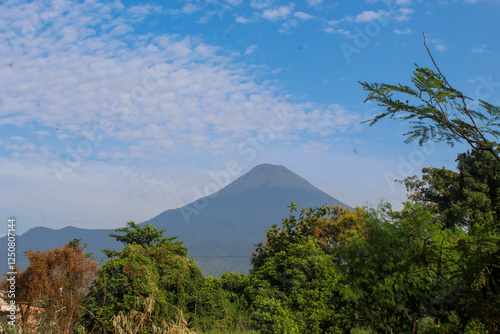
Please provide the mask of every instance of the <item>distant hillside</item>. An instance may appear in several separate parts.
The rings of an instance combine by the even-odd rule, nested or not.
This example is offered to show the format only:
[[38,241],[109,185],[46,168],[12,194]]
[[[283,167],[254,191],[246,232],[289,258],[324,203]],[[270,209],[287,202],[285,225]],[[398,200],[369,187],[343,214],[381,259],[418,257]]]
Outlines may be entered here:
[[[189,256],[193,257],[205,276],[211,275],[218,276],[224,272],[248,272],[251,253],[255,249],[254,245],[265,240],[265,231],[273,224],[280,224],[282,219],[290,214],[288,207],[293,200],[301,207],[313,207],[329,204],[346,205],[315,187],[301,177],[282,166],[263,164],[254,168],[224,188],[212,195],[198,200],[181,208],[165,211],[154,218],[141,224],[150,224],[161,229],[166,229],[165,236],[178,236],[178,240],[183,241],[189,250]],[[61,246],[77,237],[89,245],[88,251],[100,258],[104,257],[100,249],[121,249],[121,244],[107,236],[115,230],[82,229],[73,227],[68,227],[58,230],[41,227],[36,227],[18,237],[17,247],[19,255],[30,249],[43,251]],[[0,249],[7,249],[6,237],[0,239]],[[23,256],[19,256],[19,263],[23,270],[26,266]],[[7,271],[2,266],[7,263],[4,254],[0,269]]]
[[199,200],[179,209],[165,211],[156,217],[143,223],[166,229],[168,235],[176,235],[188,246],[190,253],[205,274],[219,275],[229,269],[236,272],[246,272],[250,264],[249,260],[251,252],[255,250],[254,245],[265,240],[265,231],[273,224],[280,224],[282,219],[289,215],[289,205],[294,201],[301,207],[313,207],[328,204],[346,205],[318,189],[296,174],[282,166],[264,164],[255,167],[247,173],[213,195]]

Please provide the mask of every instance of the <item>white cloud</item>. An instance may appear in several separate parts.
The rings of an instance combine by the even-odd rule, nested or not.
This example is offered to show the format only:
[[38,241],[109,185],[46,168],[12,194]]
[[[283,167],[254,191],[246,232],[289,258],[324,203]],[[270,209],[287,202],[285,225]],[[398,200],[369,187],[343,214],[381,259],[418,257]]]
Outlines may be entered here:
[[444,52],[448,50],[449,48],[448,46],[444,44],[441,40],[435,39],[427,38],[427,42],[428,40],[429,44],[434,45],[435,48],[440,52]]
[[288,20],[282,24],[282,26],[278,31],[278,32],[283,33],[288,32],[290,28],[295,27],[298,25],[298,21],[294,19],[290,19]]
[[246,18],[241,16],[237,16],[235,20],[238,23],[248,23],[250,20]]
[[314,16],[310,14],[302,12],[295,12],[294,15],[294,17],[296,17],[302,20],[308,20],[314,18]]
[[36,133],[38,137],[42,138],[46,136],[49,136],[50,134],[50,132],[42,130],[41,131],[37,131],[34,133]]
[[341,35],[345,37],[351,37],[352,35],[350,31],[342,29],[343,28],[336,29],[332,27],[328,27],[324,29],[325,32],[330,33],[335,33]]
[[[337,122],[321,122],[305,117],[310,113],[321,113],[327,120],[334,115],[334,110],[308,104],[287,103],[286,98],[275,94],[272,86],[259,84],[252,80],[253,74],[247,66],[218,48],[207,45],[189,37],[183,38],[173,35],[132,36],[130,31],[124,31],[124,35],[118,38],[108,32],[101,35],[89,34],[89,30],[107,29],[110,33],[116,26],[127,25],[126,21],[109,19],[111,4],[97,12],[88,2],[74,5],[72,16],[60,16],[58,24],[46,27],[44,33],[28,39],[21,36],[11,41],[13,48],[4,40],[0,40],[0,50],[12,50],[3,52],[4,65],[11,62],[12,66],[1,65],[2,76],[9,79],[0,82],[0,99],[2,103],[2,124],[28,125],[31,121],[45,128],[62,129],[55,132],[62,145],[55,153],[64,156],[66,146],[74,147],[90,131],[97,131],[102,138],[94,146],[91,158],[107,150],[101,146],[110,141],[123,148],[120,152],[131,160],[140,150],[144,157],[155,159],[160,154],[191,149],[212,148],[215,143],[241,139],[261,129],[279,105],[303,117],[300,127],[289,127],[288,132],[305,130],[322,134],[342,131]],[[293,5],[273,9],[268,14],[269,19],[290,16]],[[57,38],[63,25],[75,36],[70,40]],[[11,16],[12,11],[4,11],[4,21],[16,22],[20,18]],[[297,20],[287,20],[283,26],[284,30],[297,24]],[[47,137],[46,129],[35,129],[40,137]],[[257,48],[251,45],[244,53],[249,54]],[[122,43],[123,39],[133,41],[129,44]],[[341,123],[346,128],[353,124]],[[100,125],[109,122],[111,127]],[[73,19],[78,12],[78,20]],[[76,43],[78,48],[71,47]]]
[[287,18],[291,13],[295,5],[291,4],[287,6],[282,6],[271,9],[267,9],[262,12],[262,17],[268,20],[273,20],[271,21],[278,20],[282,20]]
[[405,7],[401,8],[400,8],[398,13],[394,16],[394,19],[399,22],[411,20],[411,14],[415,13],[413,12],[415,11],[411,8]]
[[251,54],[256,51],[258,47],[257,45],[253,45],[248,47],[247,48],[245,51],[245,55],[247,55]]
[[261,9],[270,7],[272,5],[273,1],[274,0],[251,0],[250,2],[250,6],[253,8]]
[[26,142],[27,140],[27,138],[22,136],[12,136],[14,137],[10,137],[9,139],[16,142]]
[[382,10],[378,10],[377,12],[371,11],[364,11],[360,14],[356,16],[355,21],[358,22],[368,22],[376,20],[386,16],[388,14],[386,11]]
[[323,2],[323,0],[307,0],[308,5],[311,6],[318,6],[322,4]]
[[[149,15],[153,13],[159,13],[162,11],[160,6],[147,3],[149,4],[145,4],[133,6],[127,9],[127,12],[133,17],[136,19],[142,20],[146,18]],[[113,9],[113,7],[110,8]]]
[[191,14],[199,11],[202,9],[201,6],[196,5],[192,3],[187,3],[182,7],[181,11],[186,14]]
[[396,29],[395,28],[394,33],[398,35],[402,35],[411,34],[412,32],[411,28],[407,28],[402,30],[398,29]]
[[471,52],[476,53],[482,54],[483,53],[487,53],[488,51],[487,46],[488,45],[484,44],[483,45],[475,47],[476,48],[471,49]]
[[[403,6],[411,5],[412,1],[413,0],[396,0],[395,3],[396,5],[401,6],[405,5]],[[373,3],[381,2],[384,3],[388,5],[395,2],[392,0],[366,0],[366,2],[374,4]]]

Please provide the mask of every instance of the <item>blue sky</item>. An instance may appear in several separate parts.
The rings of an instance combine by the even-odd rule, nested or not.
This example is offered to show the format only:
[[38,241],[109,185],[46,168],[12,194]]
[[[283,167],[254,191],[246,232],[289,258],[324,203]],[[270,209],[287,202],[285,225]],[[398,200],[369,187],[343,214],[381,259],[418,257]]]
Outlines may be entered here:
[[405,199],[404,188],[391,181],[415,174],[425,166],[453,168],[456,155],[467,147],[461,146],[403,144],[404,124],[387,120],[373,127],[360,123],[381,111],[375,104],[363,104],[366,95],[357,81],[407,83],[415,65],[433,67],[423,43],[424,31],[432,54],[451,83],[472,98],[500,105],[499,32],[500,0],[439,1],[395,0],[339,1],[218,0],[122,1],[3,1],[0,5],[0,172],[2,187],[0,206],[3,217],[17,216],[19,234],[38,225],[59,228],[69,225],[92,228],[115,228],[130,220],[140,222],[214,192],[258,164],[266,162],[286,166],[321,189],[349,205],[376,205],[383,199],[399,208]]

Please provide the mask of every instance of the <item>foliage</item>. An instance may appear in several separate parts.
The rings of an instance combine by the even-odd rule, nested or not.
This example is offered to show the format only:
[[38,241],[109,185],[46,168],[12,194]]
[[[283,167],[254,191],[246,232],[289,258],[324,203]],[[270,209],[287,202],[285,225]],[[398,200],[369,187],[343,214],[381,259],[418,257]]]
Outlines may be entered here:
[[288,249],[290,245],[308,241],[312,241],[327,254],[333,254],[339,249],[348,245],[350,241],[366,234],[366,229],[364,222],[366,213],[360,208],[356,208],[351,210],[337,206],[330,207],[324,206],[317,208],[302,209],[298,217],[294,216],[297,211],[296,203],[292,203],[290,207],[290,216],[282,220],[283,228],[279,228],[277,224],[273,225],[266,233],[266,244],[259,243],[252,258],[253,270],[260,267],[267,257],[271,257],[278,253]]
[[415,176],[406,179],[402,181],[411,192],[410,200],[424,204],[432,208],[445,228],[461,227],[473,232],[475,223],[484,224],[498,231],[500,227],[500,165],[488,154],[482,151],[472,151],[458,155],[457,162],[457,172],[441,168],[426,168],[422,170],[423,175],[421,180]]
[[235,331],[236,332],[243,331],[250,326],[249,301],[245,295],[245,289],[250,285],[250,278],[244,274],[226,273],[219,278],[206,277],[204,283],[197,292],[194,302],[194,314],[192,318],[193,327],[205,333],[210,331],[219,332]]
[[[16,277],[16,284],[17,304],[21,305],[20,312],[23,327],[25,331],[68,333],[72,333],[73,326],[78,319],[78,314],[80,310],[80,306],[97,269],[97,263],[83,252],[84,247],[80,245],[80,240],[76,239],[60,248],[44,252],[38,251],[30,251],[26,253],[29,263],[27,269]],[[8,282],[2,281],[3,286]]]
[[[483,112],[470,109],[474,101],[452,87],[442,74],[429,53],[438,72],[417,66],[412,79],[415,89],[405,85],[372,84],[360,83],[368,93],[366,101],[375,101],[386,110],[371,120],[370,126],[387,117],[409,121],[411,128],[406,134],[406,143],[418,139],[420,145],[429,140],[444,141],[451,145],[457,142],[465,142],[471,147],[472,151],[458,155],[458,171],[450,171],[443,168],[424,168],[422,180],[414,177],[402,181],[412,193],[409,198],[413,202],[424,206],[432,215],[427,225],[417,225],[419,230],[425,230],[426,226],[433,226],[433,233],[419,257],[410,257],[410,263],[433,275],[432,286],[439,282],[445,290],[438,289],[433,293],[444,295],[447,316],[457,315],[459,325],[444,324],[442,317],[435,319],[434,329],[439,328],[438,332],[469,332],[482,332],[484,326],[494,331],[500,320],[500,300],[499,296],[500,272],[500,161],[498,140],[500,136],[500,108],[485,101],[478,100]],[[398,219],[406,220],[404,211]],[[407,204],[407,208],[414,208],[414,204]],[[441,238],[441,243],[431,242]]]
[[[494,140],[500,139],[500,108],[480,99],[480,107],[484,109],[483,113],[470,109],[467,104],[471,99],[452,87],[440,72],[436,73],[428,68],[421,68],[416,65],[416,69],[413,73],[412,81],[415,88],[400,84],[396,85],[360,82],[364,90],[369,92],[365,101],[377,101],[378,105],[387,109],[370,121],[371,126],[386,117],[409,121],[412,128],[404,135],[408,137],[404,142],[411,142],[418,139],[420,145],[429,140],[444,141],[451,145],[457,142],[466,142],[472,149],[480,151],[488,151],[500,164],[500,157],[498,153],[498,145]],[[392,98],[395,93],[404,96],[397,99]],[[416,101],[420,105],[413,105],[408,101]]]
[[298,210],[292,202],[290,217],[283,220],[283,227],[274,226],[266,232],[267,236],[266,245],[259,244],[253,259],[253,266],[250,277],[253,284],[247,289],[254,310],[253,317],[257,327],[264,333],[336,333],[350,327],[351,306],[343,300],[339,292],[343,287],[341,283],[342,276],[337,267],[339,250],[348,247],[352,239],[361,238],[367,232],[364,224],[365,214],[361,208],[350,210],[326,206],[318,208],[303,209],[297,218],[294,213]]
[[404,210],[400,212],[393,212],[388,205],[382,206],[377,210],[373,210],[368,222],[369,232],[366,238],[355,240],[350,247],[342,251],[342,268],[345,273],[347,287],[343,292],[345,298],[355,304],[357,324],[370,327],[379,332],[415,332],[418,327],[418,320],[427,315],[441,317],[445,315],[435,313],[431,306],[437,303],[448,306],[449,302],[447,298],[458,280],[455,276],[460,258],[455,246],[455,241],[465,236],[460,231],[442,230],[439,224],[433,223],[433,217],[426,207],[407,203]]
[[[166,229],[158,230],[157,228],[147,224],[143,227],[141,227],[133,221],[127,222],[127,227],[115,229],[115,232],[123,232],[126,234],[110,234],[110,236],[123,243],[126,245],[132,245],[137,244],[146,247],[151,247],[163,243],[169,246],[170,248],[177,247],[177,252],[181,255],[187,255],[187,249],[178,242],[172,243],[177,237],[163,238],[162,236]],[[117,256],[119,252],[107,250],[101,250],[109,257]]]
[[[156,325],[163,321],[175,321],[179,310],[186,314],[190,312],[191,300],[203,282],[200,270],[191,259],[186,259],[187,249],[180,241],[173,242],[174,238],[161,238],[162,230],[158,233],[147,224],[144,228],[128,223],[136,230],[128,232],[133,236],[117,236],[128,244],[122,251],[118,252],[101,267],[96,278],[93,282],[85,305],[86,311],[83,315],[82,322],[87,329],[96,332],[105,332],[113,326],[113,318],[120,314],[127,314],[133,310],[140,312],[140,307],[137,303],[137,298],[146,298],[151,295],[156,301],[151,315]],[[154,238],[149,237],[154,234]],[[122,231],[125,229],[116,229]]]
[[151,331],[154,333],[172,333],[193,334],[197,333],[190,330],[187,322],[181,310],[178,311],[177,320],[169,322],[160,320],[155,322],[152,315],[155,305],[155,298],[151,296],[144,299],[137,297],[136,302],[138,304],[143,304],[144,309],[142,312],[132,309],[127,313],[121,312],[116,316],[113,317],[113,329],[115,333],[124,334],[146,333]]
[[[500,200],[500,167],[496,162],[487,152],[473,151],[458,155],[458,172],[450,171],[443,168],[424,168],[421,181],[416,177],[409,178],[403,181],[411,192],[410,199],[415,202],[425,205],[435,212],[435,218],[445,229],[457,229],[467,231],[467,238],[462,240],[456,249],[460,251],[460,273],[462,280],[460,297],[462,301],[457,312],[472,319],[486,315],[490,319],[498,319],[500,315],[500,300],[499,296],[500,274],[500,242],[499,238],[500,216],[499,204]],[[493,326],[494,322],[489,324]]]

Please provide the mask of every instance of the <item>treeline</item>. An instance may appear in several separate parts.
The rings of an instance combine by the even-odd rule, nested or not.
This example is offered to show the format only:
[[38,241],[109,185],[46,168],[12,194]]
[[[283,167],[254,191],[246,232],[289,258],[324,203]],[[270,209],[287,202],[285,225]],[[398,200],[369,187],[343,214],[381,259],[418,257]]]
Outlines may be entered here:
[[28,252],[30,266],[17,277],[18,303],[22,305],[19,326],[26,333],[228,333],[239,332],[280,333],[495,333],[500,320],[499,273],[499,241],[500,165],[486,152],[471,152],[459,156],[458,172],[434,168],[425,169],[422,179],[410,178],[404,181],[413,192],[402,211],[393,211],[388,203],[375,208],[358,208],[350,210],[329,206],[299,210],[292,202],[289,217],[267,231],[266,244],[258,244],[252,258],[252,269],[248,275],[228,273],[219,278],[204,277],[192,259],[187,258],[188,249],[173,237],[164,239],[163,232],[149,225],[142,227],[132,222],[111,236],[126,244],[122,252],[108,251],[109,260],[98,269],[96,262],[84,254],[84,247],[76,240],[62,248],[46,252]]
[[[480,100],[485,113],[469,110],[466,96],[451,87],[443,77],[428,69],[417,68],[412,79],[416,88],[400,85],[362,84],[369,93],[368,100],[376,100],[387,111],[373,119],[372,124],[387,116],[412,122],[407,141],[418,140],[420,144],[430,140],[452,143],[463,141],[470,145],[470,151],[458,155],[456,172],[440,168],[424,168],[421,177],[412,177],[401,181],[411,193],[402,210],[395,212],[387,202],[376,208],[359,208],[348,210],[339,207],[299,208],[292,202],[289,216],[266,232],[266,243],[256,245],[250,272],[246,274],[227,273],[218,278],[204,277],[193,260],[187,257],[188,249],[174,237],[163,237],[164,232],[149,225],[142,227],[132,222],[110,235],[126,245],[121,252],[107,251],[108,260],[98,270],[96,261],[84,253],[84,248],[77,239],[60,249],[44,252],[28,252],[29,267],[17,277],[17,303],[22,306],[17,329],[4,325],[5,332],[42,333],[378,333],[497,333],[500,321],[500,162],[498,147],[500,112],[499,108]],[[404,94],[422,104],[416,106],[394,95]]]

